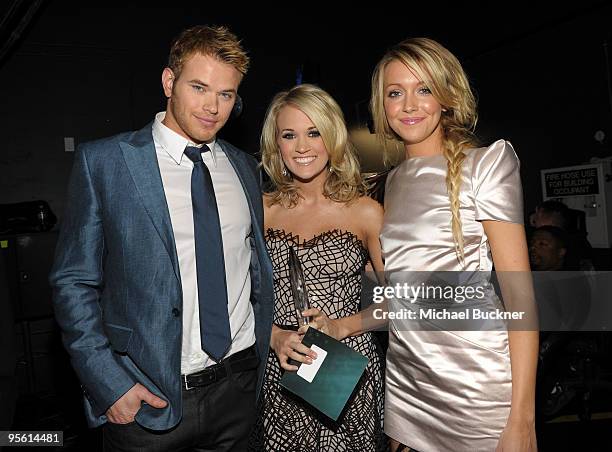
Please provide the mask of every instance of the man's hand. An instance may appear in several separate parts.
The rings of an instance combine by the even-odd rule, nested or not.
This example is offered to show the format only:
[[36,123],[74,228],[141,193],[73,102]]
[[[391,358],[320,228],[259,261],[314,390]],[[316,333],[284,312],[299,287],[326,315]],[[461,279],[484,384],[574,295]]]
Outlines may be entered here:
[[167,402],[151,393],[141,383],[137,383],[120,398],[107,410],[106,415],[109,421],[116,424],[125,424],[133,422],[135,416],[140,409],[142,402],[145,402],[155,408],[163,408],[167,406]]

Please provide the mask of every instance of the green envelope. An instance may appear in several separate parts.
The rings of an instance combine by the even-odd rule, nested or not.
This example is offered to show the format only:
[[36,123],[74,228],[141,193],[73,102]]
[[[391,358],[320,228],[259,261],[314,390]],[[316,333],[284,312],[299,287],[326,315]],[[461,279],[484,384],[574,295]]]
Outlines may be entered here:
[[310,347],[314,344],[328,352],[315,377],[310,383],[295,372],[285,371],[280,381],[280,385],[296,395],[333,420],[337,421],[363,373],[368,363],[368,358],[333,338],[313,328],[309,328],[302,339],[303,344]]

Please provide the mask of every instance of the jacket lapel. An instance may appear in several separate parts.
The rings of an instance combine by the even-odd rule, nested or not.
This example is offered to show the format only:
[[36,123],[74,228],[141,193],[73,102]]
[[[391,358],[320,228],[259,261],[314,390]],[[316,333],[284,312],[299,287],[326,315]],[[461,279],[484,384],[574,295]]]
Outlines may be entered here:
[[175,241],[168,208],[156,154],[152,133],[152,123],[130,136],[127,140],[120,143],[125,161],[142,202],[170,257],[176,277],[180,280],[180,276]]

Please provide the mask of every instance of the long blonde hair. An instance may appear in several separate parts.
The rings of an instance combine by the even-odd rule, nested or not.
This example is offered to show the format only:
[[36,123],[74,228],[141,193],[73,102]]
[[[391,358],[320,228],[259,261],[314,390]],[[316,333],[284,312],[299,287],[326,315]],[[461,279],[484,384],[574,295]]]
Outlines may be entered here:
[[273,190],[270,194],[272,204],[278,203],[287,208],[294,207],[298,202],[300,195],[291,175],[286,172],[277,142],[278,138],[277,116],[282,108],[289,105],[295,107],[307,115],[319,132],[329,156],[329,173],[324,184],[323,195],[328,198],[340,202],[349,202],[365,194],[366,186],[361,176],[359,163],[352,145],[348,139],[348,133],[341,108],[327,92],[317,86],[309,84],[302,84],[276,94],[268,108],[265,118],[260,141],[262,164],[271,181]]
[[434,97],[446,111],[441,115],[441,126],[443,133],[443,152],[447,162],[446,184],[451,208],[451,224],[456,253],[460,262],[464,261],[464,242],[461,225],[459,194],[461,182],[461,168],[465,155],[464,150],[478,146],[478,141],[473,133],[477,120],[476,101],[466,74],[458,60],[453,54],[436,41],[426,38],[409,38],[390,48],[376,65],[372,78],[372,95],[370,105],[375,130],[385,152],[385,162],[389,162],[389,141],[401,142],[401,137],[392,130],[387,119],[384,107],[384,70],[391,61],[399,61],[411,70],[431,91]]

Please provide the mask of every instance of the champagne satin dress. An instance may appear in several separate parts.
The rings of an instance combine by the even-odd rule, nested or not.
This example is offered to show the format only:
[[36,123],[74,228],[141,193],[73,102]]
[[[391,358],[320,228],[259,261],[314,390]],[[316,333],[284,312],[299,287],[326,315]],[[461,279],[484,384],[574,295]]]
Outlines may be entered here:
[[[406,331],[391,322],[387,359],[385,405],[385,432],[391,437],[420,452],[439,451],[493,451],[509,414],[512,388],[507,331]],[[489,271],[492,267],[491,252],[481,221],[488,220],[523,223],[523,202],[518,159],[510,143],[499,139],[489,147],[468,150],[462,166],[462,179],[460,195],[460,211],[464,241],[465,267],[461,266],[456,256],[452,233],[450,204],[446,188],[446,159],[441,155],[411,158],[404,161],[390,173],[386,183],[384,224],[380,235],[386,272],[435,271]]]

